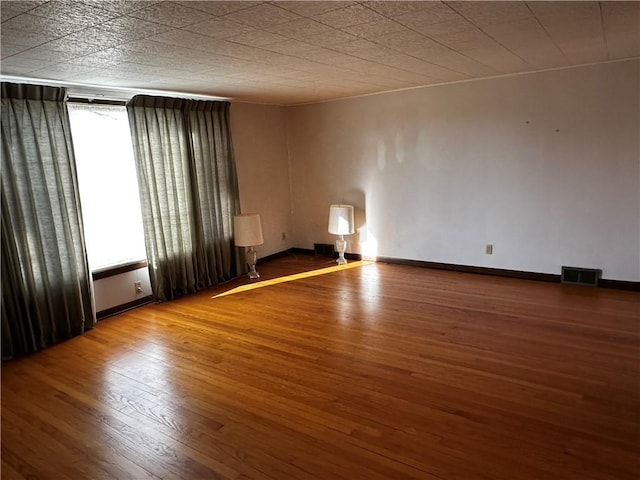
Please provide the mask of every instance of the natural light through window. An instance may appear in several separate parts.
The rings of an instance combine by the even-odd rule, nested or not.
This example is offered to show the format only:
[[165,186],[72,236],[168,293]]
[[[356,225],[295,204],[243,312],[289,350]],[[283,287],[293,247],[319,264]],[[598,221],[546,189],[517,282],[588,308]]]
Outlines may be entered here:
[[357,261],[348,263],[300,273],[254,283],[246,284],[221,293],[210,298],[218,298],[233,294],[286,282],[327,274],[342,270],[365,266],[373,263],[369,261]]
[[126,108],[121,106],[68,103],[77,168],[83,220],[90,268],[94,271],[145,259],[144,235],[132,145]]

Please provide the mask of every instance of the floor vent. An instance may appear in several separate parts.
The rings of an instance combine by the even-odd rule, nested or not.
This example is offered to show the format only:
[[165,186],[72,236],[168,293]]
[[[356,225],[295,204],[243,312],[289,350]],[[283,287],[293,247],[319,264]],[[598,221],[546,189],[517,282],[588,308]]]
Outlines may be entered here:
[[570,284],[592,286],[597,286],[599,280],[601,276],[601,270],[562,266],[561,283]]
[[333,257],[334,255],[334,246],[331,244],[325,244],[315,243],[314,246],[314,251],[315,255]]

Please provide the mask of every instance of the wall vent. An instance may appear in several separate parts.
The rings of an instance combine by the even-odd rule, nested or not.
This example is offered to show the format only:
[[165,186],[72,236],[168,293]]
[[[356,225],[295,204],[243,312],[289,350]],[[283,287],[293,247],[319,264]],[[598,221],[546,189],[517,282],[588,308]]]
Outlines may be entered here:
[[331,244],[326,244],[314,243],[314,251],[315,255],[333,257],[334,255],[334,246]]
[[597,286],[601,275],[601,270],[597,269],[591,269],[574,267],[562,266],[561,283],[570,284],[592,286]]

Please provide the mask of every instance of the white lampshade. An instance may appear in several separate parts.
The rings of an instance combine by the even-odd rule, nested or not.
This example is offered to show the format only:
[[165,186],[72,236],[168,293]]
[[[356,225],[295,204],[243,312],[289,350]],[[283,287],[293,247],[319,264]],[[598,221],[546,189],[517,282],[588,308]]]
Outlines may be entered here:
[[261,223],[259,214],[242,214],[234,216],[234,237],[235,245],[241,247],[246,247],[264,244],[262,232]]
[[335,205],[330,205],[330,209],[328,229],[329,233],[337,235],[347,235],[355,233],[354,226],[354,210],[352,205]]

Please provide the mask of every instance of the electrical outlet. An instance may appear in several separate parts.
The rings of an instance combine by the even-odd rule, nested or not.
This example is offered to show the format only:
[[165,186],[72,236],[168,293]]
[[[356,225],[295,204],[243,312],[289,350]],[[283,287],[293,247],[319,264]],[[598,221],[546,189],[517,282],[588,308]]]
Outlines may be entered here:
[[143,293],[141,281],[135,281],[134,284],[135,293],[137,294],[139,293]]
[[492,255],[493,251],[493,245],[491,244],[486,244],[485,251],[486,254],[491,255]]

